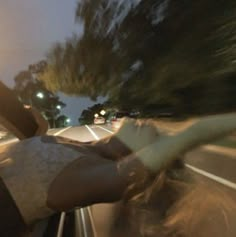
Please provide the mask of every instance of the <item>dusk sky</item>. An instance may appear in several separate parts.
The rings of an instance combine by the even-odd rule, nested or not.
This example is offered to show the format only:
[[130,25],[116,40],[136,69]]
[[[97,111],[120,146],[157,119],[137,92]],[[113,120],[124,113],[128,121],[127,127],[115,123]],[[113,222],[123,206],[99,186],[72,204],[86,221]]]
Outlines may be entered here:
[[[57,41],[63,41],[73,33],[81,34],[83,31],[83,27],[77,24],[75,24],[74,15],[77,0],[0,0],[0,72],[0,80],[7,84],[9,86],[13,86],[13,77],[21,70],[27,69],[29,64],[34,63],[44,58],[48,49]],[[73,124],[77,123],[77,119],[84,108],[86,108],[95,103],[86,98],[70,97],[61,96],[61,99],[64,100],[67,106],[63,113],[72,118]]]

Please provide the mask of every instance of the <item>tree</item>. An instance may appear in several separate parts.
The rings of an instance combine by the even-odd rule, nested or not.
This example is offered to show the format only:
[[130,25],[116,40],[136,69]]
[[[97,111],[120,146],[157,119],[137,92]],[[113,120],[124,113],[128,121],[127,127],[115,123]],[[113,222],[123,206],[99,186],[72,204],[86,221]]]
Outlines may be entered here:
[[100,112],[104,109],[105,109],[103,104],[96,104],[92,106],[87,108],[88,109],[83,110],[79,119],[78,120],[81,125],[86,124],[92,124],[94,120],[95,116],[95,114],[101,115],[100,114]]
[[14,79],[15,83],[14,89],[20,100],[26,107],[33,107],[40,111],[45,117],[48,121],[51,127],[55,127],[55,122],[56,118],[60,113],[61,108],[67,106],[62,102],[58,96],[51,92],[47,89],[42,81],[38,80],[38,77],[42,70],[45,70],[45,65],[46,65],[44,61],[40,61],[39,64],[30,65],[28,70],[22,71],[17,74]]
[[[236,104],[231,102],[235,100],[236,90],[232,79],[236,73],[236,69],[234,65],[236,54],[235,48],[236,42],[235,34],[236,30],[235,1],[231,0],[226,2],[222,0],[216,1],[210,0],[188,1],[161,0],[123,1],[99,0],[89,1],[79,1],[76,13],[76,20],[84,23],[84,33],[82,37],[73,36],[64,43],[57,44],[49,53],[48,61],[49,67],[41,78],[50,89],[63,91],[70,94],[88,95],[93,99],[100,95],[105,95],[120,107],[141,109],[166,105],[176,108],[177,112],[191,114],[212,113],[235,109]],[[216,99],[226,97],[224,101]]]
[[69,119],[68,117],[64,115],[59,115],[61,116],[58,116],[55,122],[56,123],[56,127],[60,128],[65,127],[67,126],[69,122],[68,123]]

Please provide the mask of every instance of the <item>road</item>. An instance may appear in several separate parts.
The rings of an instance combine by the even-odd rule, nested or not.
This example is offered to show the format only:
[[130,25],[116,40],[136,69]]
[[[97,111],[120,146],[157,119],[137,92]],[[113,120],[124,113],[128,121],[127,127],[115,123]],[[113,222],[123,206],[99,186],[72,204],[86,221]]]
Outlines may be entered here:
[[[206,182],[216,185],[216,187],[225,190],[232,198],[236,203],[236,158],[235,154],[230,154],[226,152],[225,153],[220,150],[208,149],[208,147],[201,147],[186,154],[185,159],[185,163],[187,167],[191,170],[193,174],[199,177]],[[75,139],[85,143],[87,141],[98,140],[114,133],[109,126],[103,125],[99,126],[95,125],[85,125],[87,126],[68,128],[61,130],[55,130],[48,132],[55,135],[64,136],[71,139]],[[90,211],[92,210],[94,224],[98,236],[102,236],[105,237],[109,235],[109,223],[107,222],[112,222],[113,215],[112,215],[114,207],[113,205],[105,204],[99,204],[101,205],[96,205],[91,208]]]
[[[236,190],[236,171],[235,173],[236,165],[236,156],[228,154],[224,154],[220,152],[201,147],[202,148],[197,149],[186,154],[185,160],[187,167],[198,173],[215,181]],[[87,126],[70,127],[63,129],[57,129],[51,130],[47,133],[51,135],[56,135],[63,136],[68,138],[77,140],[83,142],[98,140],[113,134],[112,130],[109,126],[103,125],[100,126],[96,125],[85,125]]]
[[[236,157],[235,152],[231,154],[230,153],[215,149],[209,149],[206,147],[201,147],[186,154],[185,159],[186,168],[190,169],[193,174],[199,177],[206,182],[216,185],[216,187],[224,190],[229,193],[232,198],[236,203]],[[97,125],[85,125],[87,126],[69,127],[61,129],[53,129],[48,132],[48,135],[61,136],[76,140],[83,142],[98,140],[113,134],[111,127],[104,125],[99,126]],[[87,209],[83,209],[77,212],[76,216],[77,215],[81,218],[85,213],[89,214],[93,216],[92,222],[88,228],[90,229],[94,227],[96,231],[98,236],[104,237],[108,236],[109,230],[109,222],[112,222],[112,211],[115,206],[108,204],[99,204]]]

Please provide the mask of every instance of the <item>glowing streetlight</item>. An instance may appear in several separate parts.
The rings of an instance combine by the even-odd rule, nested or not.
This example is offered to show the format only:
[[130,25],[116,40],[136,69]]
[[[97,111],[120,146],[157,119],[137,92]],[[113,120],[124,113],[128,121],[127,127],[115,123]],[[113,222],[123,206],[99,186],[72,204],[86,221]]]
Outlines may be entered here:
[[97,118],[100,116],[97,114],[95,114],[94,117]]
[[61,105],[58,105],[55,107],[59,110],[62,108]]
[[106,111],[105,110],[101,110],[100,113],[103,117],[106,113]]
[[43,99],[44,98],[44,94],[42,92],[38,92],[36,95],[38,98]]
[[26,109],[30,109],[32,107],[30,105],[24,104],[24,108]]
[[70,123],[71,121],[70,117],[69,119],[68,117],[66,120],[67,123]]

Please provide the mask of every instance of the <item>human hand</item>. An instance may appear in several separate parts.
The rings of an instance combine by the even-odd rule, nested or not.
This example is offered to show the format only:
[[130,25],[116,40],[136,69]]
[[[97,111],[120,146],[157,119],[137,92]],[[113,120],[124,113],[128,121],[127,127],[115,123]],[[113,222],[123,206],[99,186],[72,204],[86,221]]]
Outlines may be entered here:
[[156,141],[160,135],[160,134],[157,128],[154,123],[150,120],[144,120],[124,119],[121,127],[115,135],[118,139],[122,142],[133,152],[135,152]]

